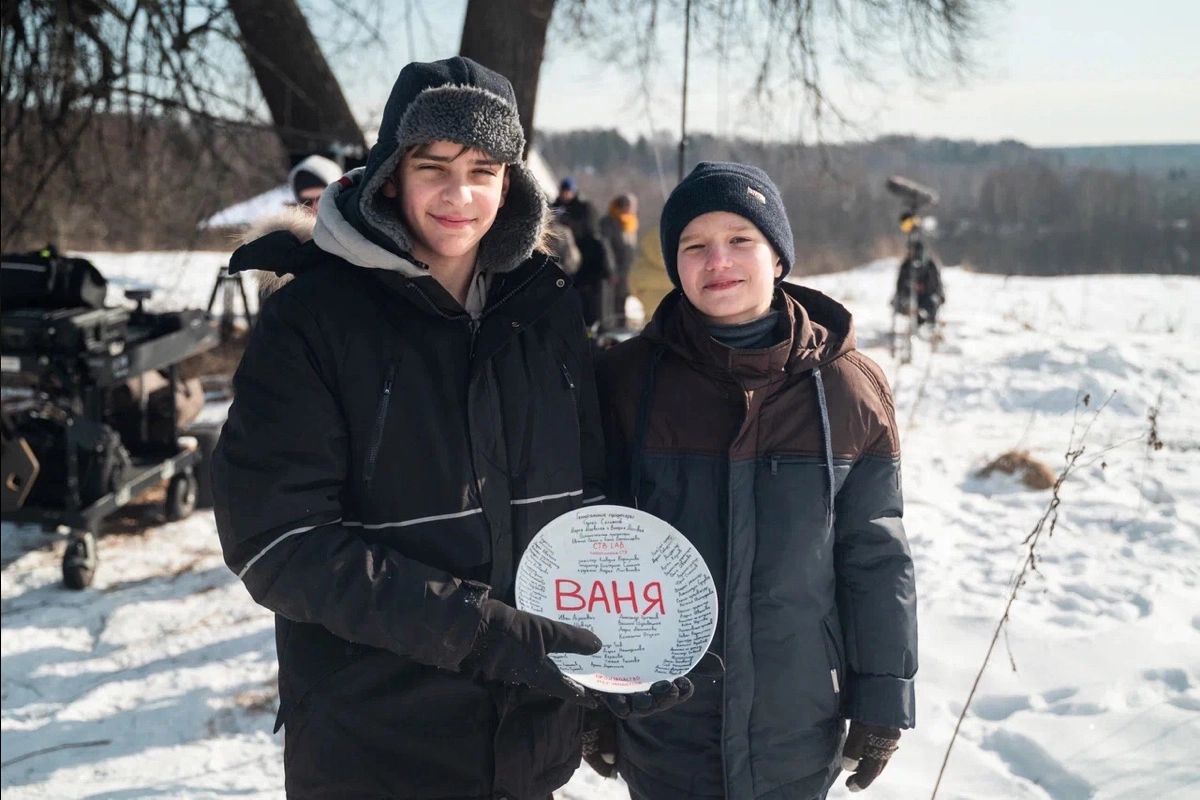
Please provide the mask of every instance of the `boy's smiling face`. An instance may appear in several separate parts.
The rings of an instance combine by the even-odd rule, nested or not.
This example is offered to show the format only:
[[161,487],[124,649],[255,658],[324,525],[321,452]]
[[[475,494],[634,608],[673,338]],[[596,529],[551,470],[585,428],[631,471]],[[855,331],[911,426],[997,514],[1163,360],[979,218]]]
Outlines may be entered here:
[[782,264],[765,236],[754,224],[745,218],[729,212],[710,212],[695,218],[685,227],[679,239],[677,261],[681,288],[691,303],[713,324],[728,325],[751,321],[768,313],[774,292],[775,280],[782,275]]
[[506,166],[485,153],[453,142],[440,141],[418,147],[405,154],[392,177],[384,184],[383,191],[386,196],[398,199],[403,217],[414,236],[412,256],[431,266],[450,266],[460,262],[473,264],[480,241],[494,223],[499,209],[503,205],[509,182]]

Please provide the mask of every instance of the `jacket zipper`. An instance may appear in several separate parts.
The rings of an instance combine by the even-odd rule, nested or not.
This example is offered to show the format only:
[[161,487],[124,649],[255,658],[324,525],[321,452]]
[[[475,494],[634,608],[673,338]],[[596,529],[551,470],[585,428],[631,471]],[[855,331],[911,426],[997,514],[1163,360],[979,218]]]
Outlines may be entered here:
[[[728,621],[729,597],[732,584],[731,580],[733,553],[733,524],[732,520],[733,492],[731,471],[726,472],[726,493],[729,516],[726,533],[725,594],[725,607],[720,611]],[[721,731],[722,742],[721,747],[721,759],[723,783],[726,795],[730,795],[729,773],[725,746],[728,714],[726,713],[728,700],[728,686],[727,673],[723,673],[721,687],[722,698]],[[722,662],[728,666],[728,622],[726,623],[722,638]],[[729,470],[728,462],[725,469]]]
[[[726,473],[725,477],[728,521],[726,531],[725,596],[725,606],[721,611],[727,621],[729,617],[730,593],[733,587],[732,578],[734,515],[734,499],[732,471],[727,458],[725,464]],[[721,748],[723,781],[726,795],[730,794],[729,776],[725,741],[727,726],[728,680],[723,678],[722,683]],[[722,660],[728,665],[728,623],[722,638]],[[744,395],[745,388],[739,379],[737,383]],[[738,427],[745,423],[745,411]]]
[[[534,281],[544,272],[548,262],[543,262],[535,272],[510,291],[482,311],[478,319],[468,318],[468,325],[470,336],[469,356],[474,359],[478,333],[482,320]],[[450,315],[437,306],[424,290],[416,284],[410,284],[425,301],[437,314],[446,319],[454,319],[456,315]]]
[[560,363],[560,368],[566,383],[572,395],[574,401],[576,397],[576,385],[573,380],[566,364],[564,363]]
[[486,307],[481,313],[481,319],[485,317],[521,291],[535,280],[544,272],[548,262],[543,261],[539,269],[503,296],[490,306]]
[[[543,262],[535,272],[492,304],[484,308],[480,315],[480,320],[490,314],[534,281],[544,272],[548,262]],[[414,284],[410,284],[435,312],[444,318],[451,319],[461,315],[451,315],[439,308],[420,286]]]
[[581,429],[578,415],[579,409],[579,402],[577,388],[575,383],[565,362],[560,362],[560,367],[561,371],[571,395],[573,409],[575,413],[573,417],[577,436],[581,433]]
[[823,639],[825,640],[827,659],[830,663],[830,675],[831,685],[835,698],[839,703],[842,691],[841,681],[844,674],[844,658],[838,646],[838,642],[829,623],[827,618],[821,621]]
[[845,659],[841,649],[838,644],[838,640],[834,633],[834,630],[827,618],[822,619],[822,625],[825,634],[832,648],[832,655],[836,666],[840,673],[844,668],[844,663]]
[[394,361],[389,367],[385,379],[381,397],[378,404],[369,447],[366,464],[364,470],[364,485],[369,488],[372,481],[378,454],[382,441],[386,420],[396,369],[396,365]]
[[545,269],[546,264],[543,262],[542,266],[520,284],[504,295],[491,305],[486,307],[482,310],[478,319],[469,319],[470,342],[469,353],[469,359],[473,364],[475,355],[478,333],[484,319],[540,276]]

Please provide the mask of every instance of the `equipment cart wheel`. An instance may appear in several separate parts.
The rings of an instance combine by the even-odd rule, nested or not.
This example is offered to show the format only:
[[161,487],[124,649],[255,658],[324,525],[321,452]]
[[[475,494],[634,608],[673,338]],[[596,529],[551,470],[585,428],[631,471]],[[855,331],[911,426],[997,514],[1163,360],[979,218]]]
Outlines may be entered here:
[[192,471],[188,469],[173,476],[170,480],[167,487],[165,506],[166,518],[170,521],[177,521],[190,516],[195,509],[198,491],[197,480]]
[[63,584],[69,589],[81,590],[91,585],[98,561],[95,537],[90,531],[72,531],[68,540],[62,563]]

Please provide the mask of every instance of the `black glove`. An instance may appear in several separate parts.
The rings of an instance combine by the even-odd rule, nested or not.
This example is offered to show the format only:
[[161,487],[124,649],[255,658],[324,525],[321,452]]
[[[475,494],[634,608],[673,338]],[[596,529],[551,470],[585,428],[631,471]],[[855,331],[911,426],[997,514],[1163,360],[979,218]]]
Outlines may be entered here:
[[681,677],[671,681],[659,681],[653,684],[648,691],[626,694],[616,694],[593,692],[593,696],[609,710],[617,719],[641,718],[667,710],[690,699],[694,693],[694,686],[688,677]]
[[525,612],[494,599],[485,599],[480,602],[481,623],[471,652],[460,666],[460,671],[482,679],[525,685],[545,694],[594,708],[596,702],[583,687],[566,677],[548,657],[549,653],[567,653],[591,655],[601,650],[602,643],[591,631]]
[[597,715],[598,719],[582,734],[582,755],[585,762],[598,774],[604,778],[616,778],[617,770],[618,745],[615,719],[606,713],[599,717],[600,712],[587,712],[591,715]]
[[592,696],[610,713],[606,714],[603,710],[589,712],[583,737],[582,751],[583,759],[603,778],[616,777],[618,751],[616,719],[640,718],[669,709],[691,698],[694,693],[694,686],[689,678],[682,677],[672,681],[659,681],[652,685],[648,691],[629,694],[616,694],[592,692]]
[[847,780],[846,785],[852,793],[868,788],[884,769],[892,755],[897,749],[901,733],[899,729],[851,720],[848,734],[842,751],[842,768],[853,773]]

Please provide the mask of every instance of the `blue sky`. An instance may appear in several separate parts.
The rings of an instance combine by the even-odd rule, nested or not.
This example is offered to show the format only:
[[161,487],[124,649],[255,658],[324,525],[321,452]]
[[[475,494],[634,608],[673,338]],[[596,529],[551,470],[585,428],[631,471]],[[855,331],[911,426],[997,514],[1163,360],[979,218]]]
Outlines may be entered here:
[[[979,70],[964,84],[919,85],[899,70],[884,76],[886,90],[850,83],[834,72],[829,83],[838,102],[856,122],[854,128],[825,130],[827,139],[856,138],[895,133],[987,140],[1014,138],[1039,146],[1200,141],[1200,0],[1011,0],[989,19],[987,39],[979,47]],[[652,73],[650,105],[633,89],[638,79],[579,50],[550,43],[541,76],[535,125],[544,129],[615,127],[631,137],[656,131],[678,134],[682,44],[679,28],[662,33],[662,65]],[[357,114],[364,120],[376,119],[397,71],[408,61],[444,58],[457,52],[466,0],[447,0],[425,5],[430,27],[415,26],[411,37],[397,3],[396,17],[384,21],[398,31],[384,57],[376,53],[357,64],[335,56],[335,66]],[[812,134],[799,124],[800,113],[776,106],[769,117],[744,105],[749,65],[719,64],[713,55],[693,47],[688,128],[774,140]]]

